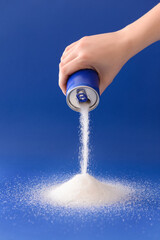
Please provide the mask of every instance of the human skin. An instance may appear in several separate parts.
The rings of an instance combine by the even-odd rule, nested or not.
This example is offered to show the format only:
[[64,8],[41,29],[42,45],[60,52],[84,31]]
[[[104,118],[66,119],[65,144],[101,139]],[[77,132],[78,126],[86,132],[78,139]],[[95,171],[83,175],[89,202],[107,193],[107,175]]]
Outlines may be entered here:
[[62,55],[60,64],[59,65],[59,85],[63,93],[66,94],[66,84],[69,76],[75,72],[81,69],[87,69],[85,68],[96,70],[99,76],[100,80],[100,87],[99,85],[100,94],[102,94],[118,73],[126,62],[135,55],[139,52],[153,43],[160,40],[160,3],[140,18],[134,22],[128,25],[122,29],[115,32],[99,34],[98,35],[86,36],[75,42],[66,47]]

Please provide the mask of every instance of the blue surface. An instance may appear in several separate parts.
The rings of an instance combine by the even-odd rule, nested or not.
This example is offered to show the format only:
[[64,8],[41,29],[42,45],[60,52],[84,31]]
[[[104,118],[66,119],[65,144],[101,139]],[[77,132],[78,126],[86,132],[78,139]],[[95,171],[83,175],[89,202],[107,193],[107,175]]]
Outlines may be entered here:
[[[66,105],[65,97],[61,92],[58,86],[58,67],[61,55],[67,45],[84,36],[118,30],[141,16],[159,2],[155,0],[121,0],[102,0],[98,1],[84,0],[79,1],[71,0],[46,0],[8,1],[0,0],[0,7],[0,149],[0,177],[1,183],[6,179],[10,180],[18,175],[25,179],[43,175],[49,177],[55,174],[79,172],[78,151],[79,142],[78,138],[79,116]],[[160,171],[160,99],[159,95],[160,87],[160,70],[159,65],[160,45],[158,41],[137,55],[128,62],[102,96],[99,105],[91,114],[91,146],[92,150],[90,170],[94,175],[111,176],[121,178],[128,178],[147,179],[153,182],[159,181]],[[140,220],[138,215],[131,219],[127,216],[124,220],[113,216],[111,221],[105,216],[88,217],[86,221],[78,217],[71,218],[56,216],[52,222],[43,216],[34,216],[30,213],[29,217],[25,217],[24,212],[17,208],[14,218],[14,212],[10,210],[7,216],[1,215],[0,224],[0,239],[7,240],[32,239],[36,240],[47,239],[108,239],[159,239],[160,232],[159,223],[159,216],[157,215],[149,222],[143,214]],[[155,213],[159,211],[155,208]]]

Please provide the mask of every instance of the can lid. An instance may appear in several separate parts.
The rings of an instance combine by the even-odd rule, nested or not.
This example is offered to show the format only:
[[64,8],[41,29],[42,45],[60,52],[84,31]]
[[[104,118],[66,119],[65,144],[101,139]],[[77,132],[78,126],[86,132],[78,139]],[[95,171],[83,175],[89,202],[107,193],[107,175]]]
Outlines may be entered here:
[[[99,103],[99,95],[96,90],[88,86],[79,86],[81,87],[76,87],[71,90],[72,91],[67,92],[66,100],[68,105],[71,109],[75,111],[80,112],[80,108],[81,108],[80,104],[83,102],[87,102],[88,100],[89,107],[89,111],[90,111],[96,108]],[[80,94],[82,95],[77,95]]]

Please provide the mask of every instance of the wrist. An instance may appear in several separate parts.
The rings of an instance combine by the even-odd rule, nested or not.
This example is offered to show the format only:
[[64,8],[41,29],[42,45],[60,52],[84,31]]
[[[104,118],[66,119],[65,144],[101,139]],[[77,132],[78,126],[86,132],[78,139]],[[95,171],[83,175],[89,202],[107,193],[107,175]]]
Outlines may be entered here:
[[131,24],[127,25],[127,26],[120,30],[123,37],[123,44],[125,45],[124,50],[125,48],[126,61],[127,61],[141,51],[150,44],[144,44],[145,40],[145,36],[146,37],[144,33],[139,31]]
[[125,63],[136,54],[135,51],[136,47],[135,44],[134,39],[131,32],[129,28],[129,26],[128,26],[116,32],[120,35],[119,36],[121,43],[121,47],[123,51],[124,60],[124,64]]

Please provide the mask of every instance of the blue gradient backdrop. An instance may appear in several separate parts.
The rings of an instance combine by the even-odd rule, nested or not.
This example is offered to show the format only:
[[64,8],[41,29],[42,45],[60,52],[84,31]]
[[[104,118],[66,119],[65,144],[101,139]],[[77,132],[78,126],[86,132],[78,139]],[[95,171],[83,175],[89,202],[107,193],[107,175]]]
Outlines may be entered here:
[[[74,173],[79,171],[78,153],[79,143],[78,135],[79,125],[79,115],[68,108],[64,96],[58,86],[59,60],[66,46],[86,35],[98,34],[117,30],[134,21],[155,6],[160,1],[152,0],[101,0],[97,1],[85,0],[78,1],[74,0],[26,0],[0,0],[0,7],[0,179],[13,177],[18,175],[26,177],[64,173]],[[102,96],[98,108],[91,113],[91,148],[90,171],[96,175],[119,177],[133,176],[158,181],[160,174],[160,61],[160,43],[157,42],[132,58],[123,68]],[[14,221],[1,219],[0,224],[0,239],[4,240],[35,239],[33,240],[50,239],[158,239],[160,232],[158,219],[152,226],[148,225],[142,220],[136,224],[130,220],[129,224],[130,228],[126,230],[126,225],[117,221],[113,227],[105,223],[105,218],[100,220],[101,224],[100,229],[90,221],[82,226],[80,231],[72,233],[72,225],[62,220],[52,223],[40,218],[34,219],[34,224],[28,222],[19,214]],[[76,227],[82,224],[77,220]]]

